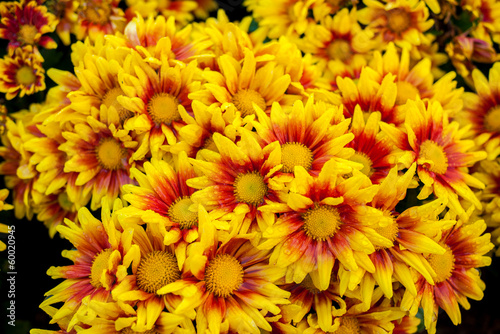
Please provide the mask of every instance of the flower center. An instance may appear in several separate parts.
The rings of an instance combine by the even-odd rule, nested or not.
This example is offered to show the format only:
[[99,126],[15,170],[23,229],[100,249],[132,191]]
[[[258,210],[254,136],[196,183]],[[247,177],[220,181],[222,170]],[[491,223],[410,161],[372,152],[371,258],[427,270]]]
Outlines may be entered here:
[[[394,219],[392,219],[392,222],[385,226],[380,226],[380,225],[375,228],[375,231],[379,234],[392,242],[394,242],[396,239],[398,235],[399,231],[399,227],[397,221]],[[390,217],[390,213],[384,212],[384,216],[385,215],[389,214]],[[381,249],[381,247],[376,247],[377,249]]]
[[500,106],[495,106],[489,110],[484,119],[484,126],[487,131],[494,132],[500,132]]
[[264,198],[267,193],[268,189],[263,177],[260,173],[256,172],[250,172],[248,173],[242,173],[238,174],[234,182],[234,193],[236,198],[238,202],[243,202],[251,205],[258,206],[263,202]]
[[455,258],[450,248],[446,245],[442,245],[447,251],[443,254],[431,254],[427,259],[430,266],[435,270],[436,276],[434,279],[435,283],[439,283],[444,281],[451,277],[453,270],[454,270]]
[[307,235],[315,240],[321,240],[323,241],[333,236],[339,228],[342,222],[339,213],[335,207],[328,205],[316,205],[315,207],[305,212],[302,216],[304,223],[303,227]]
[[321,292],[314,284],[309,274],[303,279],[303,280],[300,284],[300,285],[311,293],[314,294],[320,293]]
[[174,222],[178,224],[181,229],[188,229],[197,223],[197,219],[198,217],[197,212],[193,212],[188,209],[193,203],[189,196],[184,196],[176,199],[174,203],[169,207],[168,214],[169,218]]
[[398,34],[406,30],[410,25],[410,20],[411,18],[408,12],[404,10],[399,8],[388,10],[387,14],[388,24],[388,28],[394,33]]
[[301,166],[308,170],[312,168],[313,155],[312,151],[307,147],[301,143],[293,142],[281,145],[281,163],[283,164],[282,171],[286,173],[292,173],[295,166]]
[[63,210],[72,212],[73,210],[74,203],[70,200],[66,191],[62,191],[58,196],[58,201],[59,205]]
[[28,86],[32,84],[36,81],[36,77],[32,68],[28,66],[23,66],[17,70],[16,75],[16,82],[24,86]]
[[108,269],[109,258],[113,250],[108,248],[108,249],[103,250],[94,257],[91,268],[90,281],[91,285],[95,288],[99,288],[103,287],[101,281],[101,277],[104,271]]
[[420,96],[419,91],[415,86],[408,82],[404,81],[399,81],[396,83],[397,89],[396,105],[402,105],[406,104],[407,100],[414,100],[418,97]]
[[342,318],[341,324],[340,326],[335,333],[336,334],[358,334],[360,333],[360,329],[359,322],[356,318],[350,317],[345,317],[347,318]]
[[124,95],[124,93],[122,89],[118,87],[115,87],[110,90],[106,93],[102,99],[102,103],[108,108],[113,107],[117,112],[122,122],[129,118],[133,116],[133,113],[129,110],[125,108],[117,101],[117,97],[123,95]]
[[363,167],[360,171],[369,177],[373,174],[372,163],[371,159],[364,153],[356,151],[349,159],[350,160],[359,163],[363,165]]
[[426,140],[420,147],[420,153],[418,157],[428,161],[423,161],[423,167],[433,172],[440,174],[445,174],[448,168],[448,159],[445,152],[443,148],[433,141],[431,140]]
[[99,145],[96,149],[97,154],[97,158],[102,168],[110,170],[117,170],[122,167],[122,160],[125,156],[125,151],[118,142],[118,141],[113,138],[106,138],[101,141]]
[[34,44],[36,35],[37,35],[38,31],[38,29],[33,25],[27,24],[25,25],[21,25],[20,29],[19,30],[19,39],[25,43],[23,44]]
[[205,275],[206,289],[211,293],[218,297],[226,298],[239,288],[243,280],[244,271],[242,266],[236,258],[228,254],[220,254],[213,258],[209,263],[205,271]]
[[182,119],[178,110],[179,103],[177,98],[167,93],[160,93],[154,95],[151,99],[148,104],[148,111],[152,119],[157,125],[162,124],[170,125],[173,122]]
[[260,93],[254,90],[250,89],[242,89],[237,92],[232,98],[232,102],[236,108],[240,111],[243,116],[251,115],[255,113],[252,103],[254,103],[261,109],[265,111],[267,106],[266,102]]
[[352,50],[349,42],[343,39],[336,39],[328,45],[326,51],[330,59],[337,59],[342,61],[346,61],[350,59],[352,55]]
[[148,293],[154,293],[161,288],[177,280],[182,276],[178,268],[176,257],[173,254],[166,251],[152,251],[142,258],[136,273],[137,284],[138,288]]
[[140,332],[134,331],[129,327],[123,329],[118,333],[123,334],[159,334],[159,332],[153,327],[152,329]]
[[90,0],[92,1],[88,1],[82,12],[84,19],[91,22],[99,25],[103,25],[110,20],[111,9],[107,1],[94,1]]

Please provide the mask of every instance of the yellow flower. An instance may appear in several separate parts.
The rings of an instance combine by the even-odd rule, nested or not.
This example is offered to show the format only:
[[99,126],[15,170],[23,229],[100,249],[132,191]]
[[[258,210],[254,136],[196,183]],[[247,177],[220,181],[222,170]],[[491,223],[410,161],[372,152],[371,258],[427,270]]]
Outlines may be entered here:
[[188,22],[193,21],[194,17],[192,12],[198,8],[198,2],[189,0],[185,1],[181,0],[166,1],[158,0],[126,0],[127,8],[127,17],[133,17],[138,13],[143,17],[159,16],[172,17],[177,21],[180,26],[185,26]]
[[363,0],[366,7],[358,11],[358,20],[367,27],[365,28],[374,31],[376,40],[382,49],[386,46],[388,42],[394,42],[398,47],[410,49],[421,44],[430,44],[424,33],[431,28],[434,22],[429,17],[429,12],[425,3],[420,0],[396,0],[385,3],[374,0]]
[[44,70],[42,66],[43,60],[42,56],[31,46],[26,46],[22,48],[16,48],[13,52],[12,56],[7,55],[0,59],[0,92],[5,94],[6,100],[10,100],[17,96],[22,97],[26,95],[31,95],[37,92],[45,90],[46,87],[45,82]]

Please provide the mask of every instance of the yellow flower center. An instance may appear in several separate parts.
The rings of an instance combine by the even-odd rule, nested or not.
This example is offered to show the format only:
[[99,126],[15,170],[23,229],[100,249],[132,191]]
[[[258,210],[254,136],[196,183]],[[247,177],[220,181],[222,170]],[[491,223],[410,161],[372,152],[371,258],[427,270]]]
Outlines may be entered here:
[[345,40],[341,39],[337,39],[330,43],[327,48],[326,51],[330,59],[337,59],[343,61],[349,60],[351,58],[352,54],[352,50],[349,42]]
[[182,119],[178,110],[179,103],[177,98],[167,93],[160,93],[154,95],[151,99],[148,104],[148,111],[152,119],[157,125],[162,124],[170,125],[173,122]]
[[90,281],[91,285],[95,288],[99,288],[103,287],[103,286],[100,280],[103,272],[108,269],[109,258],[113,250],[108,248],[108,249],[103,250],[94,257],[91,268]]
[[407,100],[414,100],[418,97],[420,96],[419,91],[415,86],[408,82],[404,81],[399,81],[395,84],[397,85],[397,90],[396,105],[402,105],[406,104]]
[[300,284],[300,285],[311,293],[314,294],[320,293],[321,292],[314,284],[309,274],[303,279],[303,280]]
[[267,194],[268,188],[264,181],[264,177],[258,172],[250,172],[248,173],[241,173],[236,176],[234,183],[234,194],[238,202],[243,202],[252,205],[257,206],[261,204],[264,200],[265,195]]
[[107,1],[94,1],[90,0],[92,1],[88,1],[82,12],[83,18],[91,22],[99,25],[103,25],[109,21],[110,19],[111,10],[110,6]]
[[72,201],[70,200],[66,191],[62,191],[58,196],[58,201],[59,205],[63,210],[68,211],[72,211],[74,205]]
[[408,12],[400,8],[390,9],[387,13],[388,27],[394,33],[398,34],[404,31],[409,28],[411,18]]
[[218,297],[226,298],[239,288],[243,281],[243,277],[244,273],[243,268],[239,261],[234,257],[228,254],[220,254],[210,261],[205,271],[205,276],[206,290]]
[[198,217],[197,212],[193,212],[188,209],[193,203],[189,196],[184,196],[176,199],[174,203],[173,202],[169,208],[168,213],[169,218],[174,222],[178,224],[181,229],[188,229],[197,223],[197,219]]
[[17,83],[21,85],[26,86],[32,85],[36,81],[36,77],[32,68],[28,66],[23,66],[17,70],[16,75],[16,79]]
[[342,222],[339,213],[335,207],[328,205],[316,205],[315,207],[305,212],[302,217],[304,221],[303,227],[306,232],[306,234],[315,240],[325,240],[333,236],[339,228]]
[[431,140],[427,140],[421,144],[419,157],[432,162],[433,163],[424,162],[423,166],[431,171],[435,173],[442,174],[446,174],[448,167],[448,159],[444,150],[440,145]]
[[237,92],[232,98],[232,102],[237,109],[241,112],[242,116],[250,115],[255,113],[252,103],[254,103],[261,109],[265,111],[266,109],[266,102],[260,93],[254,90],[250,89],[242,89]]
[[96,155],[99,162],[102,168],[110,170],[116,170],[120,169],[123,165],[122,160],[125,156],[125,151],[115,138],[107,138],[102,140],[96,149]]
[[166,251],[152,251],[142,258],[136,273],[137,287],[142,290],[149,293],[154,293],[161,288],[177,280],[181,277],[181,274],[178,267],[176,258],[173,254]]
[[442,245],[447,251],[443,254],[431,254],[427,259],[430,266],[435,270],[436,276],[434,279],[435,283],[439,283],[444,281],[451,277],[453,270],[454,270],[455,258],[450,248],[446,245]]
[[25,45],[26,44],[30,44],[30,45],[35,43],[35,38],[38,32],[38,29],[33,25],[28,24],[24,25],[21,25],[19,31],[19,40],[23,41]]
[[301,166],[308,170],[312,167],[313,155],[312,151],[307,147],[301,143],[293,142],[281,145],[281,162],[283,165],[282,172],[289,173],[293,172],[295,166]]
[[487,131],[494,132],[500,132],[500,106],[495,106],[489,110],[484,119],[484,126]]
[[159,334],[159,332],[153,327],[152,329],[140,332],[134,331],[129,327],[123,329],[118,333],[123,334]]
[[350,317],[345,317],[347,318],[342,318],[341,324],[339,328],[335,332],[335,334],[358,334],[360,333],[360,329],[359,322],[356,318]]
[[372,166],[372,162],[370,158],[365,154],[361,152],[356,152],[348,159],[352,161],[359,163],[363,165],[363,167],[361,170],[362,174],[363,173],[369,177],[373,174]]
[[102,103],[108,108],[113,107],[117,112],[122,122],[129,118],[133,116],[133,113],[129,110],[125,108],[117,101],[117,97],[123,95],[124,95],[124,93],[122,89],[118,87],[115,87],[110,90],[106,93],[102,99]]
[[[394,242],[396,239],[398,235],[399,231],[399,227],[396,220],[392,218],[392,222],[385,226],[376,226],[375,231],[379,234],[392,242]],[[390,217],[390,213],[384,212],[385,215],[389,214]],[[381,247],[376,247],[377,249],[381,249]]]

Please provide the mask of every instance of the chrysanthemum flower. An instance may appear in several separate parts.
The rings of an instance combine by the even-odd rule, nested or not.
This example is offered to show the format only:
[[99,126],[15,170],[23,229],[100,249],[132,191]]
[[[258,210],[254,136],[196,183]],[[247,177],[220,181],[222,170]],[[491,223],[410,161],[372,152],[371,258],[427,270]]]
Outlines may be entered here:
[[478,3],[470,1],[467,1],[464,7],[469,10],[468,6],[471,2],[475,8],[471,8],[472,18],[478,19],[477,24],[471,32],[473,36],[482,40],[487,41],[490,45],[494,42],[498,44],[500,41],[500,3],[493,0],[483,0]]
[[232,222],[230,232],[232,236],[252,232],[258,232],[260,224],[269,224],[267,214],[262,212],[258,209],[266,204],[279,203],[280,199],[279,185],[271,180],[280,169],[280,148],[277,142],[262,148],[258,141],[249,130],[241,129],[241,139],[236,144],[229,139],[218,133],[213,134],[213,140],[218,152],[207,150],[202,151],[207,161],[199,159],[189,159],[194,167],[199,170],[201,176],[188,180],[187,185],[198,190],[191,197],[194,202],[202,204],[208,210],[219,215],[228,214]]
[[[155,324],[159,321],[163,311],[167,311],[181,316],[174,316],[163,319],[169,321],[169,326],[176,326],[184,320],[194,319],[195,315],[194,307],[199,300],[196,295],[196,290],[189,281],[183,280],[185,254],[176,255],[173,245],[168,246],[164,244],[165,235],[158,224],[150,224],[140,225],[136,222],[126,222],[121,219],[119,215],[120,224],[125,228],[133,229],[132,246],[129,251],[132,262],[131,272],[112,290],[113,299],[118,302],[118,306],[126,312],[135,315],[130,321],[129,325],[134,332],[152,331]],[[168,289],[168,292],[159,292],[163,288]]]
[[16,48],[11,56],[6,55],[0,61],[0,92],[6,93],[5,98],[10,100],[17,96],[22,97],[26,95],[31,95],[37,92],[45,90],[46,87],[45,82],[44,70],[42,66],[43,60],[42,56],[30,46],[26,46],[22,48]]
[[43,4],[47,7],[48,11],[52,13],[56,18],[58,23],[55,30],[62,43],[67,46],[71,44],[71,39],[70,35],[72,27],[75,23],[76,17],[75,13],[75,9],[78,5],[78,3],[71,0],[46,0]]
[[178,60],[188,63],[192,58],[205,52],[204,50],[211,44],[206,37],[201,37],[197,39],[193,39],[192,32],[192,27],[188,25],[179,30],[176,25],[175,17],[171,16],[166,19],[165,16],[160,15],[155,18],[150,16],[145,20],[139,16],[132,19],[125,28],[122,35],[119,31],[113,35],[107,35],[106,40],[111,45],[118,48],[122,47],[131,48],[138,52],[144,60],[157,70],[167,58],[173,65],[172,60]]
[[[37,220],[43,223],[47,228],[50,237],[53,238],[57,231],[57,226],[64,224],[65,219],[68,219],[78,224],[77,207],[69,198],[68,193],[64,190],[44,197],[43,202],[37,204],[34,210]],[[69,181],[74,183],[74,180],[67,180]]]
[[310,26],[305,32],[305,34],[298,44],[303,52],[312,54],[320,67],[323,69],[328,61],[337,61],[347,64],[356,63],[358,57],[367,58],[376,46],[371,31],[364,31],[357,22],[357,11],[355,6],[353,9],[344,8],[338,12],[333,16],[326,16],[321,22],[321,24]]
[[447,114],[443,110],[438,101],[430,102],[427,106],[421,101],[410,101],[405,104],[406,111],[405,132],[393,126],[381,123],[382,130],[390,136],[396,146],[407,152],[403,160],[407,165],[417,162],[417,168],[418,176],[423,184],[423,188],[418,196],[419,199],[424,199],[433,193],[439,198],[446,199],[449,207],[455,211],[463,218],[465,213],[458,199],[459,197],[481,209],[481,204],[470,187],[481,189],[485,187],[480,181],[469,174],[466,168],[471,166],[476,162],[486,158],[486,151],[472,151],[474,144],[472,140],[462,140],[468,128],[460,128],[457,122],[449,122]]
[[361,72],[359,80],[354,80],[348,77],[337,77],[337,81],[338,90],[342,98],[342,104],[344,108],[344,115],[351,118],[357,105],[365,113],[380,112],[382,121],[398,125],[404,122],[404,115],[401,110],[396,104],[397,92],[397,86],[395,82],[395,75],[389,73],[381,78],[376,71],[369,67],[364,67]]
[[[87,122],[76,124],[73,131],[65,131],[61,134],[67,141],[60,145],[59,149],[67,154],[67,160],[64,166],[64,173],[74,172],[79,174],[75,181],[75,186],[83,186],[84,194],[92,193],[91,202],[91,209],[95,210],[101,206],[102,198],[110,205],[121,193],[121,186],[132,183],[130,176],[130,168],[135,166],[135,162],[131,158],[137,145],[132,139],[127,130],[118,129],[115,123],[107,124],[99,121],[88,115]],[[76,203],[83,206],[87,203]],[[73,185],[68,184],[68,189]]]
[[245,0],[244,4],[261,27],[267,30],[268,37],[272,39],[278,38],[281,36],[293,37],[298,36],[304,33],[309,25],[315,24],[314,19],[308,12],[314,8],[315,0],[281,0],[277,1],[263,0]]
[[[283,208],[277,221],[263,232],[263,240],[258,247],[262,249],[273,249],[269,264],[282,268],[287,268],[287,282],[300,283],[309,273],[317,289],[324,290],[328,288],[336,260],[350,272],[361,268],[372,273],[375,267],[367,255],[375,251],[375,247],[390,247],[392,242],[374,231],[381,224],[387,220],[382,211],[366,205],[377,192],[378,186],[371,183],[368,177],[360,172],[331,159],[323,167],[317,178],[313,178],[302,166],[295,167],[294,178],[290,186],[287,203],[288,209]],[[353,176],[346,180],[341,176],[352,172]]]
[[374,333],[375,329],[391,334],[395,326],[393,321],[401,319],[407,314],[398,307],[392,306],[389,299],[384,299],[380,291],[376,291],[370,303],[370,307],[367,309],[359,308],[360,302],[357,297],[349,297],[345,298],[346,312],[341,315],[334,317],[334,324],[326,331],[322,330],[319,323],[319,317],[315,314],[311,314],[297,325],[298,332],[306,334],[318,334],[335,333],[339,334],[350,333]]
[[174,66],[170,66],[167,61],[163,62],[160,68],[156,71],[136,54],[133,54],[132,60],[133,72],[120,76],[121,90],[126,93],[116,99],[124,109],[130,110],[134,116],[126,120],[124,128],[140,135],[140,150],[134,155],[133,159],[142,159],[146,153],[150,153],[153,157],[161,158],[164,154],[163,145],[167,147],[177,143],[177,132],[186,124],[182,118],[192,112],[191,105],[190,93],[199,89],[199,81],[194,80],[198,70],[195,60],[187,65],[179,63]]
[[120,0],[78,0],[74,15],[74,22],[71,28],[71,32],[76,36],[77,40],[83,41],[87,37],[94,42],[98,38],[108,34],[113,34],[116,32],[122,32],[126,23],[123,10],[119,6]]
[[48,49],[52,49],[57,47],[56,42],[51,37],[44,35],[54,31],[58,22],[55,16],[47,11],[47,9],[44,5],[40,5],[35,1],[23,1],[19,2],[0,3],[0,15],[1,19],[0,26],[0,38],[9,40],[8,49],[11,54],[16,49],[28,45],[32,46],[35,50],[37,45],[41,46]]
[[455,119],[463,126],[470,125],[470,131],[469,135],[475,140],[477,144],[483,147],[488,154],[488,159],[493,160],[500,154],[500,88],[498,84],[498,78],[500,75],[500,62],[496,62],[491,68],[489,74],[489,80],[478,68],[472,72],[472,77],[476,93],[468,92],[464,93],[464,106],[463,110],[455,115]]
[[443,254],[432,254],[427,257],[427,261],[435,272],[434,285],[430,284],[421,276],[416,283],[418,295],[413,297],[407,290],[401,304],[402,309],[410,310],[410,314],[415,315],[419,306],[423,308],[425,326],[429,333],[435,334],[439,308],[445,311],[456,326],[461,322],[459,304],[466,309],[470,308],[469,298],[480,301],[483,297],[484,283],[480,278],[480,274],[478,268],[488,266],[491,262],[491,258],[484,255],[493,248],[489,234],[483,234],[486,228],[484,221],[480,220],[465,225],[460,221],[454,226],[443,232],[439,242],[447,251]]
[[290,293],[277,287],[274,282],[282,278],[285,270],[269,265],[268,260],[269,252],[256,249],[249,240],[241,238],[233,238],[222,244],[218,237],[215,225],[209,218],[207,212],[201,209],[199,215],[200,223],[200,241],[190,245],[185,265],[187,271],[185,275],[197,289],[196,296],[197,300],[196,319],[197,333],[204,333],[209,330],[214,333],[237,332],[244,333],[260,333],[260,329],[267,331],[272,329],[269,322],[274,321],[280,312],[278,305],[287,304]]
[[288,114],[279,104],[275,103],[272,108],[269,116],[261,110],[257,110],[257,120],[251,122],[265,146],[277,141],[281,147],[281,172],[292,173],[295,166],[301,166],[312,175],[317,175],[325,163],[332,159],[340,163],[349,164],[348,160],[352,155],[354,150],[346,148],[347,144],[353,140],[354,135],[348,132],[350,120],[345,120],[341,108],[335,107],[328,107],[324,104],[314,104],[314,98],[309,98],[305,106],[301,101],[296,101]]
[[[62,267],[51,267],[46,273],[54,279],[61,278],[66,279],[57,286],[46,293],[47,298],[39,306],[43,308],[60,302],[64,303],[52,317],[51,323],[58,323],[63,320],[69,320],[68,330],[79,322],[78,314],[86,314],[87,304],[82,304],[82,300],[87,296],[91,300],[96,300],[106,302],[111,298],[111,292],[116,286],[127,274],[127,268],[130,263],[125,264],[128,251],[132,247],[130,235],[131,231],[127,230],[123,231],[116,229],[117,223],[111,215],[110,208],[105,204],[102,211],[102,222],[97,219],[85,208],[80,209],[78,213],[78,225],[68,220],[65,221],[65,226],[61,225],[56,228],[60,234],[72,243],[75,249],[64,251],[63,256],[71,260],[74,264]],[[121,207],[116,205],[115,210]]]
[[367,25],[367,29],[373,30],[376,35],[376,39],[380,44],[382,49],[388,42],[394,42],[397,46],[410,49],[421,44],[430,44],[424,33],[431,28],[433,24],[433,20],[429,19],[429,11],[424,1],[418,0],[397,0],[384,3],[376,0],[362,0],[366,7],[358,10],[358,19],[360,23]]
[[223,55],[218,58],[218,65],[221,71],[207,71],[203,72],[203,76],[207,83],[203,85],[201,90],[190,94],[189,98],[193,100],[198,100],[207,105],[214,103],[223,108],[229,104],[233,104],[242,116],[250,115],[256,113],[253,106],[254,102],[261,110],[269,111],[271,105],[275,102],[286,105],[290,105],[293,100],[299,98],[285,94],[291,82],[290,76],[284,73],[284,70],[274,62],[269,62],[265,65],[259,68],[257,67],[256,58],[252,51],[247,49],[245,52],[245,57],[242,62],[228,55]]
[[126,0],[127,8],[128,6],[126,13],[129,18],[134,17],[138,13],[143,17],[157,16],[172,17],[177,21],[180,26],[185,26],[194,19],[192,12],[198,7],[197,1],[185,0],[162,1],[160,0]]

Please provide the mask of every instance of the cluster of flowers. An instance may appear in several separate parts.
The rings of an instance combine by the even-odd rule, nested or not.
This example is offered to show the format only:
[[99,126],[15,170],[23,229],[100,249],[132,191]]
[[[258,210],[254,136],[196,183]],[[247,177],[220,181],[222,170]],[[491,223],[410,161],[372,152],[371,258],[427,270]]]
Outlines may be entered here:
[[[38,47],[57,47],[48,34],[56,31],[63,44],[71,45],[72,72],[50,67],[45,74],[57,84],[46,91],[43,100],[22,111],[4,110],[0,170],[11,193],[15,217],[43,221],[52,237],[57,233],[75,246],[62,254],[75,264],[48,269],[49,276],[64,281],[49,291],[40,306],[61,329],[52,333],[416,333],[420,321],[416,313],[422,308],[423,327],[434,334],[440,308],[458,325],[462,319],[459,305],[468,310],[470,299],[481,300],[485,287],[477,269],[491,263],[490,253],[500,234],[500,83],[500,68],[494,48],[500,39],[500,5],[491,0],[455,2],[406,0],[352,2],[248,0],[244,4],[253,15],[232,23],[221,9],[215,17],[206,17],[215,4],[207,1],[127,1],[123,11],[117,1],[14,1],[0,4],[0,37],[9,40],[8,53],[0,63],[0,90],[8,100],[46,90],[43,63]],[[457,84],[455,71],[446,73],[438,67],[450,61],[473,92],[466,92]],[[470,21],[466,34],[458,30],[458,11]],[[475,66],[478,61],[492,63],[488,78]],[[447,37],[431,34],[445,26],[453,27]],[[33,328],[32,334],[52,332]],[[4,188],[0,196],[4,201],[9,193]]]

